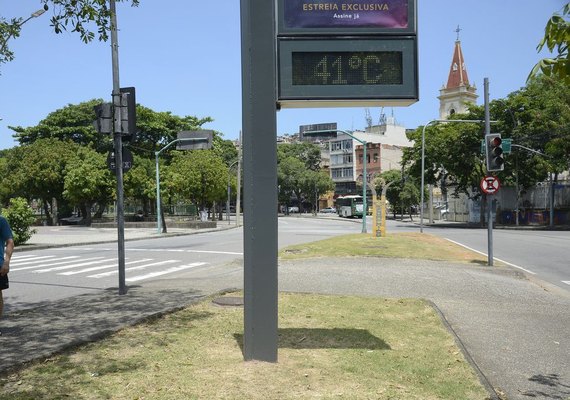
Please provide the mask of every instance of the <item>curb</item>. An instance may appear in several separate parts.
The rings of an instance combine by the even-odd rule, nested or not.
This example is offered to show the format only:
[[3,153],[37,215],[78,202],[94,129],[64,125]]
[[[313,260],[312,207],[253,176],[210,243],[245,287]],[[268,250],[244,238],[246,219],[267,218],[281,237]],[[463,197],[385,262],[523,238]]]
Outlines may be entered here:
[[501,399],[488,379],[481,370],[468,351],[464,344],[450,324],[443,313],[433,301],[425,299],[422,299],[434,309],[438,315],[442,323],[450,334],[453,336],[456,344],[459,348],[467,362],[469,363],[477,375],[480,382],[489,394],[488,400],[501,400]]
[[[21,252],[47,249],[57,247],[67,247],[102,244],[109,243],[116,243],[118,239],[114,239],[96,240],[77,243],[44,244],[25,244],[14,248],[14,252]],[[223,227],[212,229],[206,229],[198,231],[188,232],[174,232],[152,236],[132,238],[125,238],[125,242],[130,241],[137,241],[170,237],[186,236],[233,229],[238,227],[234,225],[232,226]]]

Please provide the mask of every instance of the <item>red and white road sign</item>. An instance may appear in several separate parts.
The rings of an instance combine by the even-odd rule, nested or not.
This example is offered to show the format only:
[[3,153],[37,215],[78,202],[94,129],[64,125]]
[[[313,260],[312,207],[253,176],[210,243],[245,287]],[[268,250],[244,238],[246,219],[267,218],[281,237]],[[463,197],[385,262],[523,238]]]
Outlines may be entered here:
[[493,176],[487,176],[482,179],[480,183],[480,187],[484,193],[489,194],[494,194],[499,191],[500,186],[500,182],[498,178]]

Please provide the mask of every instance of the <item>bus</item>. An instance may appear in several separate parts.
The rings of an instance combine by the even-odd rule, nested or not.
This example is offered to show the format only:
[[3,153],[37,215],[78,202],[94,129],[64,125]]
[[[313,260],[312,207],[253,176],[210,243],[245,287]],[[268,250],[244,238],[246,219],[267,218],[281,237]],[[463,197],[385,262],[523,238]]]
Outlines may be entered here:
[[339,217],[354,217],[363,218],[363,200],[362,196],[358,195],[348,195],[336,198],[336,206]]

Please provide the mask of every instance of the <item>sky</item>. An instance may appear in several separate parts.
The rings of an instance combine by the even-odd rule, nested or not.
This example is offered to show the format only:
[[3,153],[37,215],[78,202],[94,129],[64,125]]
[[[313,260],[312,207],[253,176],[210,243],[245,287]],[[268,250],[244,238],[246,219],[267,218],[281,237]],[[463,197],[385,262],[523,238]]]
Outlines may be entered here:
[[[239,0],[142,0],[137,8],[124,3],[117,3],[120,83],[122,87],[136,86],[136,102],[157,111],[168,111],[180,116],[212,117],[213,121],[202,128],[220,131],[225,139],[236,139],[241,129],[241,56]],[[459,34],[470,82],[478,87],[478,103],[483,104],[483,78],[490,78],[490,100],[504,97],[524,86],[529,72],[538,60],[549,54],[536,52],[536,47],[543,35],[546,22],[553,13],[561,10],[567,0],[418,0],[419,86],[419,101],[407,107],[369,107],[373,122],[377,123],[382,112],[408,128],[414,128],[438,117],[440,88],[447,82],[458,26],[462,29]],[[76,33],[55,34],[49,24],[50,11],[23,24],[20,38],[10,40],[9,44],[15,55],[15,61],[0,66],[0,150],[17,145],[8,126],[35,126],[50,113],[63,107],[96,98],[111,101],[112,84],[111,43],[94,41],[85,45]],[[300,125],[336,122],[339,130],[362,130],[366,125],[366,109],[361,107],[284,109],[277,113],[277,135],[297,133]],[[43,6],[39,0],[2,0],[0,4],[0,15],[6,18],[26,17]]]

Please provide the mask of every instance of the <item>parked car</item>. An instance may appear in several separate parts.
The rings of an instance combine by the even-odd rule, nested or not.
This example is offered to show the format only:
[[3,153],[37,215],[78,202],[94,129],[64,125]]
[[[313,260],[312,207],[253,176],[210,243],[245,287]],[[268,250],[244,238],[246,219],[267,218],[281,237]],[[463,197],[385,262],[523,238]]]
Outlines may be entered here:
[[288,212],[291,213],[299,213],[299,207],[295,206],[292,206],[288,208]]
[[337,212],[336,208],[334,207],[326,207],[328,208],[324,208],[319,211],[321,213],[327,213],[336,214]]

